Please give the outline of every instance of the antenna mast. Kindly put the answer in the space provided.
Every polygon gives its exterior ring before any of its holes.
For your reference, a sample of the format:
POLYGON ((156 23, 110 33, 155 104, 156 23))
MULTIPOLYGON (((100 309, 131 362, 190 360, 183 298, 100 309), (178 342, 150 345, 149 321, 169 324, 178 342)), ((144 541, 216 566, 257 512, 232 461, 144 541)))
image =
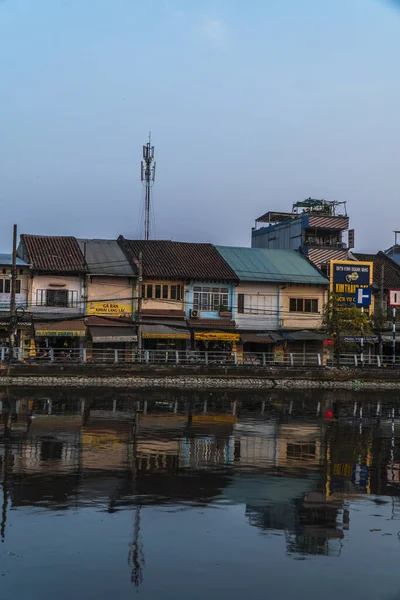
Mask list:
POLYGON ((144 239, 149 240, 150 218, 150 212, 151 190, 155 180, 156 163, 152 164, 154 160, 154 146, 151 145, 151 133, 149 133, 149 139, 146 145, 143 146, 143 160, 141 163, 141 181, 145 183, 145 224, 144 222, 145 230, 144 239))

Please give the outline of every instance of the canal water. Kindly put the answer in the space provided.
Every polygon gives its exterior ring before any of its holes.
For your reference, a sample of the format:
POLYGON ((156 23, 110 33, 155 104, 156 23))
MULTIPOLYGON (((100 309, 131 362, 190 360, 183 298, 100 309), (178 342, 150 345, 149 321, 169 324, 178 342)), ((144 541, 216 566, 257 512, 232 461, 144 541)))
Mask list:
POLYGON ((0 514, 0 600, 130 599, 137 596, 147 600, 230 599, 331 599, 344 598, 400 600, 400 402, 397 396, 386 393, 274 392, 266 395, 247 393, 116 392, 112 390, 23 391, 0 393, 0 514))

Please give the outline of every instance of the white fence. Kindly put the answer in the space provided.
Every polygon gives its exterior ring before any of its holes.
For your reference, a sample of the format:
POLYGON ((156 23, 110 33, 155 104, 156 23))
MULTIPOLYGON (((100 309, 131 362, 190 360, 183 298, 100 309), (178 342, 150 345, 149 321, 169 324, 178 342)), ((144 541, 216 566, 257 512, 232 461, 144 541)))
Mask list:
MULTIPOLYGON (((53 349, 39 349, 33 350, 16 348, 14 355, 14 360, 37 364, 46 363, 101 363, 168 365, 217 365, 244 367, 329 367, 336 366, 336 361, 332 358, 328 359, 321 354, 313 353, 286 353, 278 357, 272 353, 212 352, 163 350, 144 350, 140 352, 118 349, 95 349, 90 352, 86 349, 57 350, 53 349)), ((349 368, 360 367, 400 367, 400 356, 393 362, 392 356, 372 356, 356 354, 341 354, 340 359, 340 366, 349 368)), ((9 361, 9 354, 7 348, 0 348, 0 361, 9 361)))

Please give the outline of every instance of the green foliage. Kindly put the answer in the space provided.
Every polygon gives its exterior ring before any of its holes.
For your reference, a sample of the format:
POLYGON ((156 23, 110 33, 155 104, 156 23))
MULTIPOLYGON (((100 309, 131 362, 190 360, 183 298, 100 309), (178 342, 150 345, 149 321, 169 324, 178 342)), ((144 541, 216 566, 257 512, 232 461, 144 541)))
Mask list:
POLYGON ((330 294, 328 301, 324 307, 323 312, 323 318, 322 322, 324 327, 331 336, 334 341, 334 355, 338 361, 340 354, 350 350, 349 345, 344 342, 344 336, 358 336, 370 334, 372 330, 372 319, 367 313, 363 313, 360 308, 353 306, 349 308, 344 308, 337 300, 335 294, 330 294))

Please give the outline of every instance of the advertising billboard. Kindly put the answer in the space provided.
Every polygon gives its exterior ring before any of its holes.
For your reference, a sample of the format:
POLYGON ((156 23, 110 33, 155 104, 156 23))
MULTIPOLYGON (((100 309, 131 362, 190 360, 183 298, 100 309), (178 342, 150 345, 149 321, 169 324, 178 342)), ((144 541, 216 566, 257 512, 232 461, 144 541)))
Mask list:
POLYGON ((87 307, 87 315, 93 315, 120 318, 130 318, 132 315, 132 306, 129 304, 117 302, 107 302, 95 301, 93 302, 89 301, 87 307))
POLYGON ((330 266, 330 291, 335 294, 338 305, 349 308, 356 305, 356 299, 357 289, 363 288, 366 289, 372 285, 373 279, 373 262, 332 260, 330 266))

